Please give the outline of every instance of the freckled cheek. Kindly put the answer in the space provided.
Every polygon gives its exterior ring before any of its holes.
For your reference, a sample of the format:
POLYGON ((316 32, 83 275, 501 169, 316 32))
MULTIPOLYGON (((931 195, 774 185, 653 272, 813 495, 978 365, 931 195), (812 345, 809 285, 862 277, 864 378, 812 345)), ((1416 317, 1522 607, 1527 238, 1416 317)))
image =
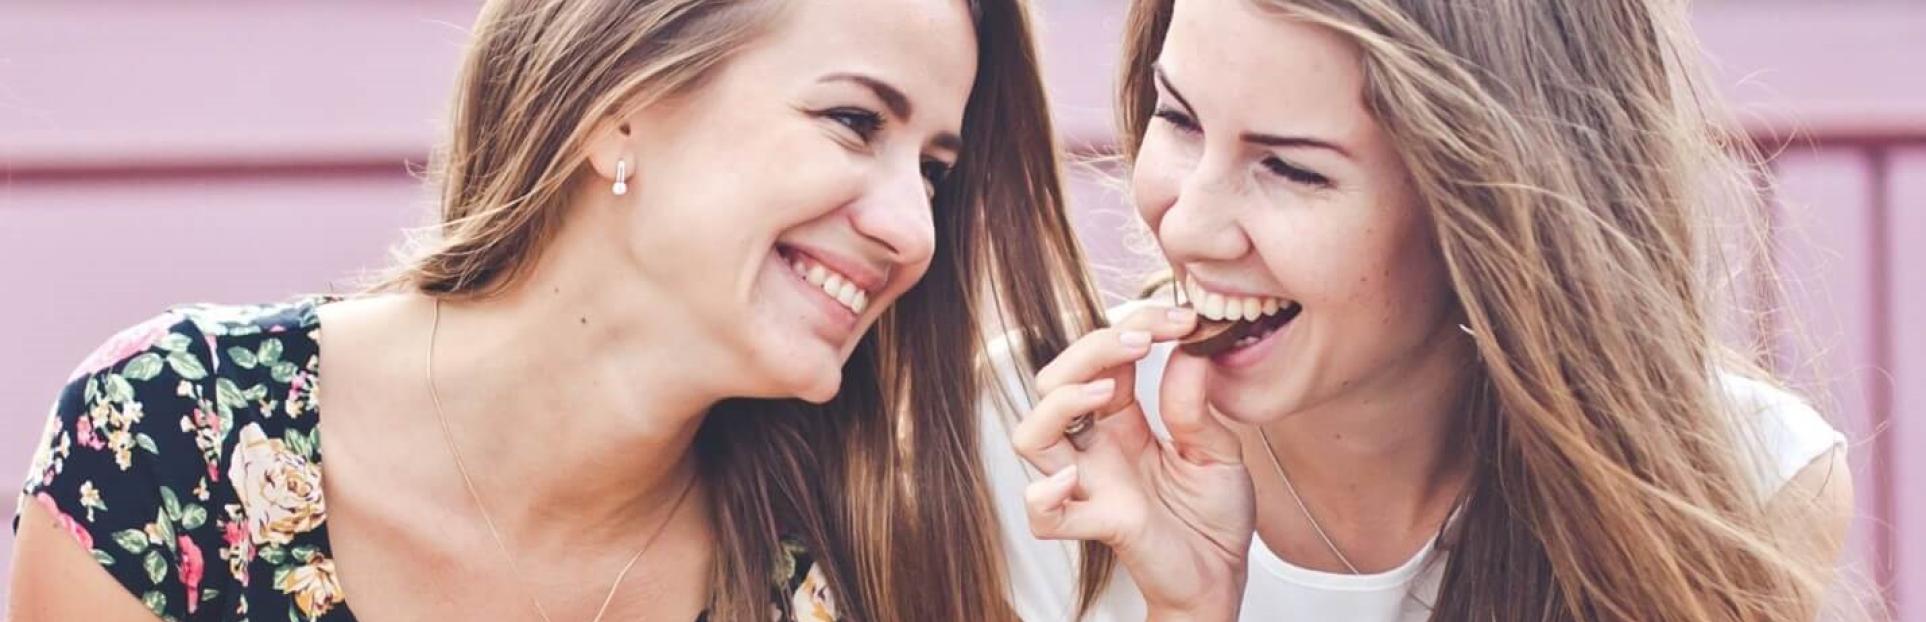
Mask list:
POLYGON ((1383 260, 1374 269, 1362 275, 1359 290, 1377 312, 1373 314, 1381 326, 1403 326, 1415 333, 1429 333, 1450 309, 1451 291, 1442 261, 1428 245, 1429 241, 1420 238, 1405 242, 1381 254, 1383 260))

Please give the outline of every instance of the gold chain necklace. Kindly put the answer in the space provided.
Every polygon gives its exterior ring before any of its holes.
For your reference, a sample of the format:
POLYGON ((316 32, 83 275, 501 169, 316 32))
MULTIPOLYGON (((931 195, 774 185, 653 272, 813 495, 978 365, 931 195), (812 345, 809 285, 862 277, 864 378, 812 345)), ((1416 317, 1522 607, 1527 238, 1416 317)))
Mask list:
MULTIPOLYGON (((425 371, 429 392, 434 405, 435 413, 452 458, 467 490, 491 536, 517 576, 524 576, 515 557, 507 546, 476 488, 462 458, 445 415, 434 377, 434 355, 441 316, 441 300, 436 298, 425 371)), ((684 486, 667 514, 643 544, 626 563, 618 574, 591 622, 600 622, 607 612, 625 577, 663 532, 692 489, 695 481, 692 476, 684 486)), ((537 596, 530 590, 526 595, 543 622, 553 622, 537 596)))
POLYGON ((1330 552, 1354 575, 1364 574, 1346 557, 1310 511, 1283 467, 1273 448, 1267 432, 1259 425, 1257 430, 1266 452, 1289 493, 1318 537, 1326 544, 1330 552))

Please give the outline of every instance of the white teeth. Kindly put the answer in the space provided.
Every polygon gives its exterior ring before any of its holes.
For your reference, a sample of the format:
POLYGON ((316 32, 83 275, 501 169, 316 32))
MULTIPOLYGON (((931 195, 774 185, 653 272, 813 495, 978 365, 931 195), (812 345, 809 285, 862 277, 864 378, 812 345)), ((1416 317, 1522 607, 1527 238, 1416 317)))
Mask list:
POLYGON ((1223 297, 1217 294, 1212 293, 1206 295, 1203 299, 1203 305, 1199 311, 1207 318, 1214 320, 1220 320, 1225 319, 1224 306, 1224 301, 1223 297))
POLYGON ((1281 307, 1281 301, 1276 298, 1266 298, 1261 309, 1263 315, 1268 316, 1277 313, 1281 307))
POLYGON ((1261 309, 1261 304, 1256 298, 1245 298, 1242 302, 1242 317, 1246 320, 1255 320, 1260 317, 1261 309))
POLYGON ((1206 297, 1201 287, 1193 279, 1187 283, 1186 299, 1194 306, 1200 305, 1206 297))
POLYGON ((824 266, 805 259, 795 259, 791 267, 808 282, 819 287, 832 298, 858 314, 864 313, 868 305, 868 294, 848 279, 824 266))

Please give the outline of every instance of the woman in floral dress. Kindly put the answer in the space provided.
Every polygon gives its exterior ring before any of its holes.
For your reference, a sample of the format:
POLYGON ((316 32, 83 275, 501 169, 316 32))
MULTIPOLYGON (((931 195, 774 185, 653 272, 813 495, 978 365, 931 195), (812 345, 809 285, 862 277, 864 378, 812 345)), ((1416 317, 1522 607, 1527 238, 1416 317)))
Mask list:
POLYGON ((1036 295, 1076 266, 1026 17, 1018 0, 494 0, 483 6, 456 90, 448 140, 429 168, 439 194, 439 220, 380 284, 361 294, 256 306, 181 306, 119 334, 80 365, 58 397, 20 500, 10 606, 16 620, 690 620, 1011 620, 977 451, 971 359, 979 332, 970 303, 989 280, 1018 323, 1057 327, 1061 314, 1036 295))

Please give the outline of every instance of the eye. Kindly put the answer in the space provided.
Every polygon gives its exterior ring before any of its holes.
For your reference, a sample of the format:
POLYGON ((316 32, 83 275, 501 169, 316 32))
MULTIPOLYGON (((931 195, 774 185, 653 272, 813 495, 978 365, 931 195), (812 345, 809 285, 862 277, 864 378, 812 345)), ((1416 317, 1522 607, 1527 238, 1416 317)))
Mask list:
POLYGON ((933 197, 937 190, 948 176, 952 170, 951 166, 939 160, 927 159, 922 162, 921 170, 926 183, 927 192, 933 197))
POLYGON ((1160 107, 1153 113, 1154 117, 1170 124, 1182 132, 1188 134, 1200 133, 1201 129, 1192 117, 1174 108, 1160 107))
POLYGON ((1262 165, 1273 174, 1274 174, 1296 183, 1321 188, 1331 187, 1331 182, 1327 177, 1304 168, 1293 165, 1277 157, 1273 156, 1263 160, 1262 165))
POLYGON ((884 118, 879 113, 861 108, 843 107, 826 111, 820 114, 845 127, 856 134, 862 143, 866 144, 870 143, 876 134, 880 132, 884 125, 884 118))

